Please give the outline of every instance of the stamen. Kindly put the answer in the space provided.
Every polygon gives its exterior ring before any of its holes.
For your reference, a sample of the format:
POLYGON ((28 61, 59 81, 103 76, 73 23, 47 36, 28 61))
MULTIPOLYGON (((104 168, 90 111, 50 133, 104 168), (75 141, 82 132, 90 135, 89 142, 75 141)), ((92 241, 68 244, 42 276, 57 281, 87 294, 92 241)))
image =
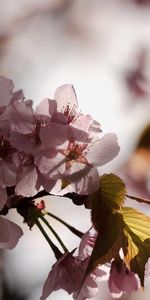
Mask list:
POLYGON ((63 113, 67 118, 68 124, 69 124, 75 120, 77 113, 76 114, 77 108, 78 107, 74 104, 71 108, 70 105, 70 104, 69 102, 65 108, 64 106, 62 111, 63 113))
POLYGON ((68 161, 73 160, 75 160, 80 157, 82 153, 84 150, 85 146, 84 145, 74 144, 76 143, 72 144, 74 143, 69 143, 68 152, 67 156, 66 157, 68 161))

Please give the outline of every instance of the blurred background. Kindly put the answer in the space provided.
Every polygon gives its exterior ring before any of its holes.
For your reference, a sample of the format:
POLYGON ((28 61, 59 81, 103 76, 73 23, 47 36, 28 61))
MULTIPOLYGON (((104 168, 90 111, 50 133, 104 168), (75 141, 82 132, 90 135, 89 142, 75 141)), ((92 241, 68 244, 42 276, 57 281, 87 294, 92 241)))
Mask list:
MULTIPOLYGON (((120 175, 127 184, 128 194, 140 196, 150 199, 150 52, 150 0, 27 0, 0 0, 0 74, 13 80, 16 90, 23 88, 26 99, 33 99, 35 104, 47 96, 52 98, 57 87, 65 83, 72 83, 76 91, 81 111, 90 114, 101 123, 103 132, 115 132, 118 136, 118 140, 121 147, 121 151, 117 158, 99 170, 101 174, 105 172, 113 172, 120 175)), ((31 232, 18 216, 11 213, 9 217, 21 225, 24 231, 24 236, 14 250, 1 253, 0 273, 0 281, 3 287, 3 295, 1 300, 37 300, 41 294, 42 286, 55 259, 46 242, 36 227, 31 232)), ((54 213, 82 231, 86 231, 90 226, 90 213, 82 207, 73 206, 72 202, 68 199, 63 200, 56 197, 54 198, 46 198, 47 209, 54 213)), ((57 222, 52 220, 52 223, 63 238, 70 250, 78 246, 79 240, 57 222)), ((150 280, 146 279, 145 291, 123 296, 122 299, 129 299, 148 300, 150 291, 150 280)), ((112 299, 109 294, 107 283, 101 283, 99 294, 96 299, 112 299)), ((57 300, 68 300, 73 298, 62 291, 51 294, 48 299, 57 300)), ((128 200, 128 205, 137 207, 150 215, 150 207, 146 205, 140 205, 128 200)))

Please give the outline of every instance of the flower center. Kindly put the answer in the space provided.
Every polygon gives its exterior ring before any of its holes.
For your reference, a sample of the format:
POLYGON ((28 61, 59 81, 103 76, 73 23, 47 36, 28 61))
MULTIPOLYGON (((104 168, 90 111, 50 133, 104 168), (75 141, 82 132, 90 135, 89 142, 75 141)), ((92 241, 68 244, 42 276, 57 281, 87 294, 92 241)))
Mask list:
POLYGON ((69 161, 79 159, 82 155, 84 151, 87 146, 88 145, 84 144, 79 145, 81 144, 71 143, 70 141, 67 151, 66 159, 69 161))

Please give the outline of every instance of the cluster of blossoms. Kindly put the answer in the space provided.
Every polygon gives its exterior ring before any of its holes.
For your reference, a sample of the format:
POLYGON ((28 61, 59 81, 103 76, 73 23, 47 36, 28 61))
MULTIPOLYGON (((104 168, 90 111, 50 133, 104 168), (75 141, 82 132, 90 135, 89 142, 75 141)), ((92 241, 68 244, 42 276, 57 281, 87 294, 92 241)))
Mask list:
POLYGON ((11 81, 2 77, 0 80, 0 90, 1 94, 0 103, 0 140, 1 172, 0 184, 5 195, 5 187, 15 186, 15 194, 27 197, 34 196, 39 190, 44 189, 53 194, 64 194, 69 191, 81 194, 89 194, 98 188, 99 177, 97 167, 102 165, 113 159, 119 152, 116 134, 107 134, 101 138, 98 136, 101 131, 99 123, 93 120, 90 115, 84 115, 78 112, 78 105, 74 89, 71 85, 65 85, 58 88, 54 96, 54 100, 44 99, 34 110, 32 106, 32 101, 28 100, 24 100, 24 96, 22 92, 12 93, 13 85, 11 81), (66 182, 67 188, 62 189, 62 182, 66 182))
MULTIPOLYGON (((25 100, 22 90, 13 93, 14 87, 12 81, 0 76, 0 214, 5 216, 10 209, 15 208, 23 216, 30 228, 35 224, 41 229, 38 218, 43 219, 47 223, 43 216, 42 212, 45 208, 44 201, 35 206, 34 200, 39 197, 48 194, 61 196, 66 195, 70 196, 74 201, 84 202, 85 197, 93 193, 99 189, 99 175, 98 168, 111 160, 119 154, 119 146, 117 142, 117 136, 111 132, 102 136, 101 125, 89 115, 84 115, 79 111, 77 99, 73 86, 69 84, 64 85, 58 88, 55 93, 54 99, 45 98, 34 109, 32 100, 25 100), (78 200, 74 200, 75 195, 78 200)), ((120 255, 118 259, 112 259, 109 264, 96 266, 93 271, 87 274, 87 270, 89 262, 97 237, 97 231, 93 229, 88 231, 83 235, 78 233, 82 238, 77 256, 74 255, 75 250, 69 252, 50 225, 48 225, 64 249, 64 255, 53 243, 48 236, 47 238, 55 255, 58 260, 50 272, 42 292, 41 300, 46 299, 51 292, 61 288, 72 294, 74 299, 83 300, 87 298, 95 297, 98 291, 98 281, 108 279, 109 289, 113 296, 119 297, 124 293, 139 289, 140 283, 138 276, 131 270, 126 265, 120 255)), ((7 219, 2 215, 0 218, 0 248, 4 248, 11 249, 16 246, 19 239, 23 234, 22 229, 17 225, 7 219)), ((90 200, 87 205, 90 209, 90 200)))

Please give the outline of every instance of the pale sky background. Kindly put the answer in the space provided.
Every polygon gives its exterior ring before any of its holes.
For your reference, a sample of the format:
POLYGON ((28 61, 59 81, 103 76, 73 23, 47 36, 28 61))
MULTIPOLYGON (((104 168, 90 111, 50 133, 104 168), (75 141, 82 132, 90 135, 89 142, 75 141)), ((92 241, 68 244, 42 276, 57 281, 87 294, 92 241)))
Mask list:
MULTIPOLYGON (((146 6, 135 5, 134 1, 126 0, 71 0, 0 0, 0 73, 14 81, 16 89, 23 88, 26 98, 33 99, 36 104, 45 97, 53 97, 56 88, 65 83, 72 83, 75 88, 80 108, 82 112, 91 114, 95 119, 101 123, 104 132, 114 132, 118 135, 118 139, 121 149, 119 156, 110 163, 100 169, 101 173, 112 171, 123 163, 131 153, 140 132, 150 119, 150 98, 145 99, 141 98, 136 102, 125 85, 124 75, 136 65, 136 56, 142 48, 146 48, 148 53, 145 70, 148 81, 150 77, 150 5, 146 6)), ((42 284, 46 278, 54 259, 46 242, 36 228, 29 232, 27 226, 23 225, 25 234, 14 251, 7 251, 6 258, 6 274, 11 285, 15 286, 24 293, 29 293, 28 300, 38 300, 41 293, 42 284)), ((51 198, 46 201, 50 211, 61 216, 68 222, 86 232, 90 225, 90 212, 81 207, 73 206, 70 200, 56 199, 51 198)), ((70 250, 78 246, 79 240, 55 222, 57 230, 61 234, 70 250)), ((150 291, 148 280, 144 293, 137 293, 122 298, 126 299, 148 300, 150 291)), ((61 291, 51 295, 48 299, 55 300, 68 300, 73 298, 61 291)), ((102 284, 97 299, 110 299, 107 284, 102 284)), ((22 217, 10 216, 22 226, 22 217)))

